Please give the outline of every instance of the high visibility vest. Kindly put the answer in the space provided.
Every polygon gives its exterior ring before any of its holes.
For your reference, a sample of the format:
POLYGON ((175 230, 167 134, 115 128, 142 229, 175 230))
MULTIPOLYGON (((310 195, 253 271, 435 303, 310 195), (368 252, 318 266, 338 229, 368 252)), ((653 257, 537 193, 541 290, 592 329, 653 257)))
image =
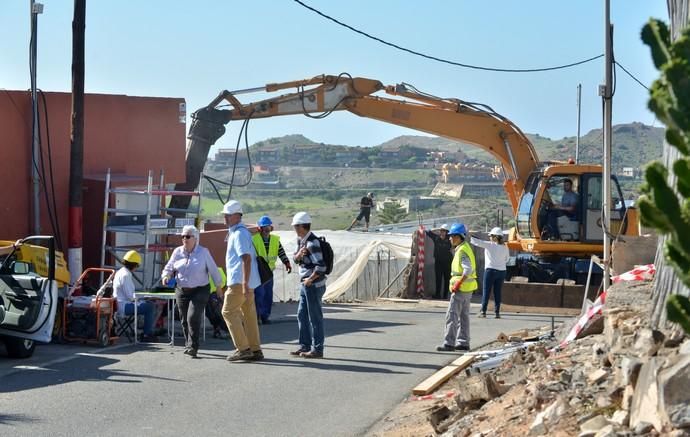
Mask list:
POLYGON ((463 268, 461 262, 463 254, 467 256, 470 260, 471 266, 471 272, 465 279, 460 286, 460 292, 470 293, 478 288, 476 270, 476 263, 474 254, 468 242, 466 240, 464 243, 457 247, 451 266, 450 290, 452 291, 455 285, 461 278, 463 274, 463 268))
MULTIPOLYGON (((221 275, 221 279, 222 283, 219 285, 221 288, 226 286, 227 279, 226 275, 224 271, 221 267, 218 267, 219 274, 221 275)), ((212 276, 210 274, 209 277, 209 281, 210 291, 211 293, 215 293, 217 287, 213 280, 212 276)))
POLYGON ((263 257, 268 263, 271 270, 275 269, 276 262, 278 257, 280 236, 271 234, 269 237, 269 249, 267 255, 263 237, 259 232, 253 235, 252 239, 257 255, 263 257))

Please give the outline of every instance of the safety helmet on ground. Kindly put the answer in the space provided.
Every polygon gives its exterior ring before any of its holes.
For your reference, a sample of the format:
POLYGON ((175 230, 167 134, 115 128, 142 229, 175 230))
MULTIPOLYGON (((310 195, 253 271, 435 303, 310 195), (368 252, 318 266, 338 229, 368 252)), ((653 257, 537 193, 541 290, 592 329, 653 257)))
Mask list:
POLYGON ((465 236, 466 234, 466 228, 464 224, 462 223, 455 223, 450 227, 449 234, 450 235, 460 235, 465 236))
POLYGON ((140 265, 142 260, 141 257, 138 252, 134 250, 129 250, 123 257, 123 261, 126 261, 131 263, 140 265))
POLYGON ((504 237, 503 236, 503 232, 501 228, 499 227, 495 227, 491 229, 491 231, 487 234, 490 236, 504 237))
POLYGON ((291 226, 292 225, 312 224, 311 223, 312 221, 310 215, 306 212, 301 211, 295 214, 292 220, 291 226))
POLYGON ((258 219, 257 224, 260 227, 272 226, 272 222, 269 216, 265 215, 258 219))
POLYGON ((449 225, 444 223, 444 224, 441 225, 439 229, 442 230, 448 231, 449 229, 449 225))
POLYGON ((222 212, 224 215, 228 215, 237 214, 235 213, 243 214, 242 206, 241 206, 240 202, 239 202, 235 200, 231 200, 224 204, 222 212))

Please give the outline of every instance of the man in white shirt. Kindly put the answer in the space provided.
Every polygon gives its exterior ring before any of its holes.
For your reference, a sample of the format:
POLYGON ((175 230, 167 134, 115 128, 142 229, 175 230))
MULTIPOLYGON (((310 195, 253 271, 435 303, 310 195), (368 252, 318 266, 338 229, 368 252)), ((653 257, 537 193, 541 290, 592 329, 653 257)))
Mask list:
POLYGON ((250 232, 241 221, 243 213, 241 205, 238 201, 232 200, 224 204, 223 211, 226 224, 229 228, 226 255, 227 286, 223 296, 219 296, 224 302, 222 313, 230 332, 236 348, 235 353, 227 357, 227 361, 257 361, 264 358, 260 343, 259 332, 254 293, 254 289, 260 286, 259 274, 256 259, 256 254, 250 232))

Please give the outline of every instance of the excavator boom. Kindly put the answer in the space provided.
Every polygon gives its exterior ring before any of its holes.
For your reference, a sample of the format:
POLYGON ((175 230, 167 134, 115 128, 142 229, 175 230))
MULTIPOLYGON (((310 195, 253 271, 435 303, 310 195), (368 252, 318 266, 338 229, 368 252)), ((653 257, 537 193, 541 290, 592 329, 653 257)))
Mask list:
MULTIPOLYGON (((325 114, 335 111, 345 110, 357 115, 425 132, 452 140, 473 145, 488 152, 500 162, 506 176, 504 187, 512 205, 513 212, 517 214, 518 204, 529 175, 540 166, 534 147, 520 129, 510 121, 487 106, 457 99, 440 98, 421 92, 407 84, 384 86, 380 81, 341 74, 337 76, 322 75, 310 79, 280 83, 269 84, 262 88, 222 93, 207 106, 195 112, 188 139, 187 158, 187 181, 176 186, 176 190, 191 190, 197 186, 210 148, 225 131, 224 125, 233 120, 243 120, 295 114, 325 114), (297 89, 291 93, 243 105, 236 97, 241 94, 261 90, 272 92, 293 88, 297 89), (226 100, 233 109, 219 109, 215 107, 226 100), (387 96, 372 95, 381 91, 387 96)), ((184 208, 185 197, 171 199, 171 208, 184 208)))

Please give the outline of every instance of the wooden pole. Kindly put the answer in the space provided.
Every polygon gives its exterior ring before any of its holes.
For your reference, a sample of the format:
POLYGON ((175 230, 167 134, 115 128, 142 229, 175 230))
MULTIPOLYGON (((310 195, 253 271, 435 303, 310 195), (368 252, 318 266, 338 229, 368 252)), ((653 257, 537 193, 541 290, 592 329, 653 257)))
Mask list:
POLYGON ((75 0, 72 27, 73 40, 72 49, 72 106, 70 136, 70 164, 69 187, 69 225, 68 248, 68 260, 72 283, 75 282, 81 273, 82 267, 82 215, 83 199, 82 192, 83 180, 84 112, 85 38, 85 20, 86 0, 75 0))

